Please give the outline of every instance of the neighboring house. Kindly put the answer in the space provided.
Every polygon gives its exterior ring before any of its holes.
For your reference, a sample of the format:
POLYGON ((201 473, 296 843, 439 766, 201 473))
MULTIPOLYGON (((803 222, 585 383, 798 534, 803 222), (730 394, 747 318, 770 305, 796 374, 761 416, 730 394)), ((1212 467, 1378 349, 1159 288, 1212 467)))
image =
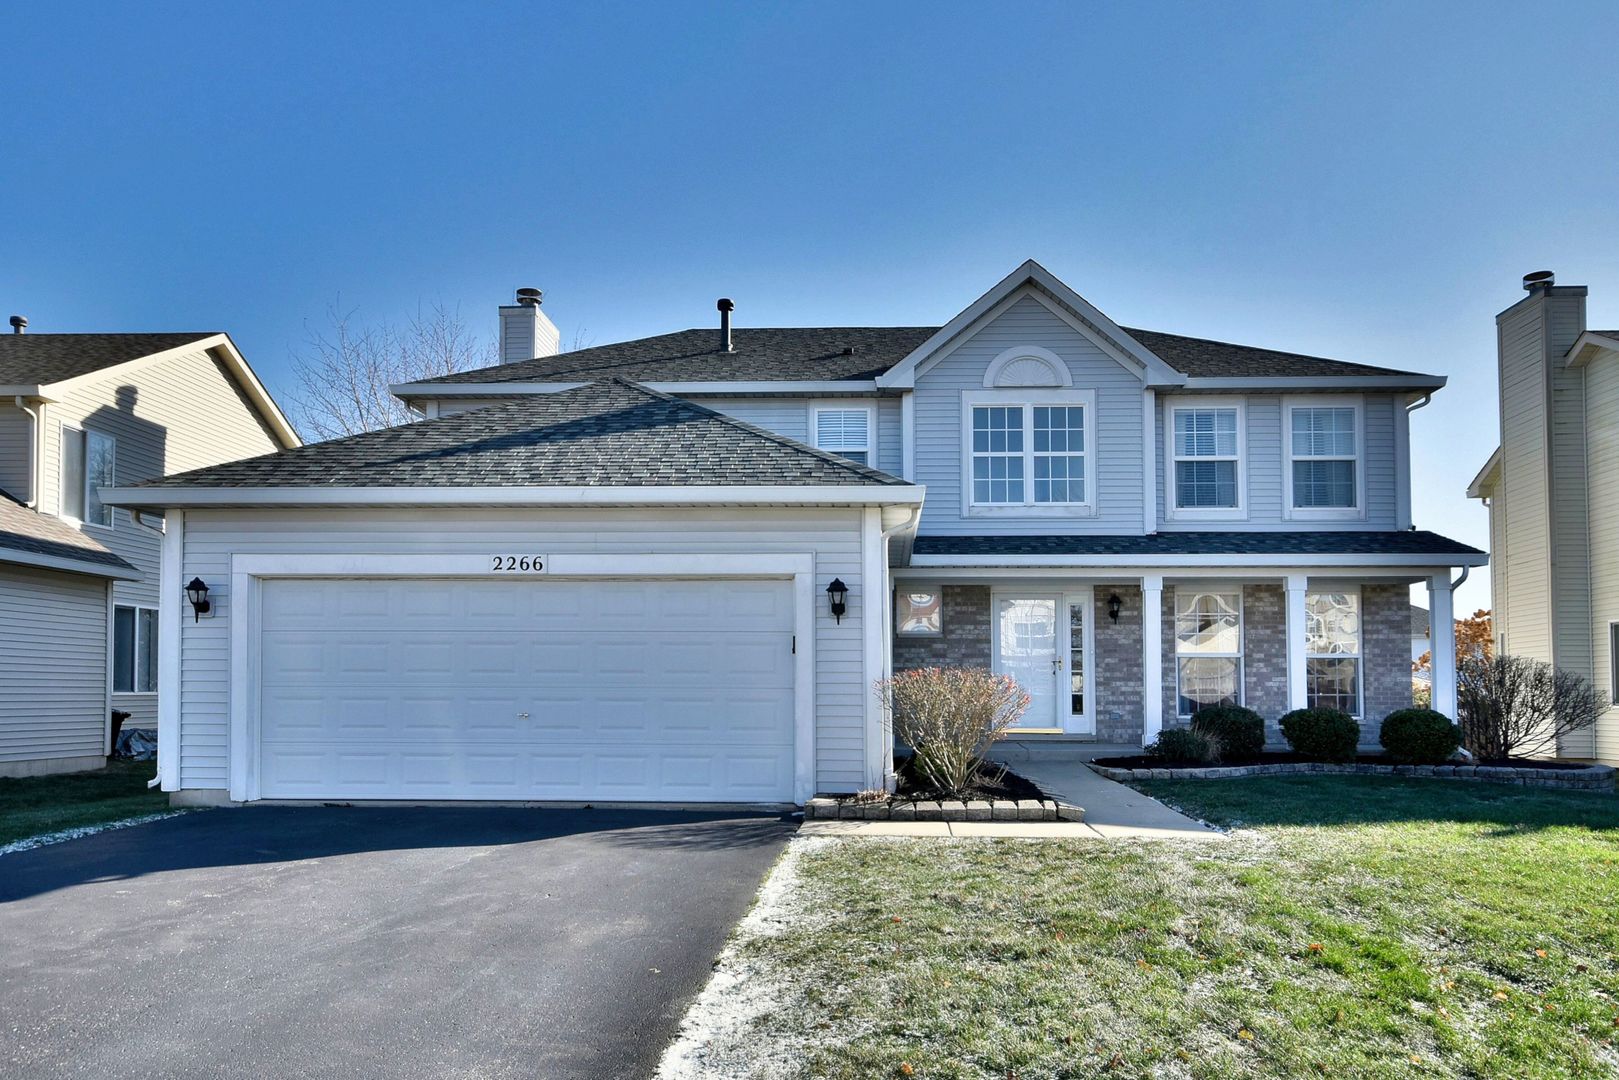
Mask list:
MULTIPOLYGON (((1500 444, 1467 490, 1490 507, 1492 612, 1497 651, 1548 662, 1592 680, 1609 701, 1619 700, 1619 330, 1589 330, 1586 323, 1586 286, 1557 286, 1548 271, 1525 276, 1527 296, 1497 316, 1500 393, 1500 444)), ((1610 708, 1595 728, 1571 735, 1559 748, 1559 755, 1619 763, 1619 709, 1610 708)))
MULTIPOLYGON (((1121 327, 1031 261, 941 327, 735 329, 725 300, 719 325, 555 356, 555 332, 532 291, 501 311, 503 365, 394 388, 426 420, 103 494, 110 502, 169 513, 166 581, 204 580, 213 606, 199 621, 175 608, 165 613, 160 778, 178 800, 431 798, 783 802, 886 785, 892 778, 892 731, 873 684, 895 669, 945 662, 1012 673, 1033 696, 1025 737, 1141 744, 1203 704, 1241 700, 1274 722, 1291 707, 1334 704, 1359 717, 1371 743, 1385 713, 1410 703, 1408 588, 1428 584, 1437 626, 1449 628, 1453 569, 1485 564, 1485 553, 1412 527, 1407 411, 1445 383, 1444 378, 1121 327)), ((1453 649, 1437 641, 1436 700, 1454 708, 1453 649)))
POLYGON ((215 333, 131 334, 31 334, 21 316, 12 318, 14 333, 0 337, 0 612, 0 777, 97 768, 108 754, 111 710, 129 712, 128 727, 157 727, 161 516, 137 515, 102 502, 99 489, 298 445, 298 438, 226 335, 215 333))
MULTIPOLYGON (((1430 614, 1427 609, 1413 604, 1410 608, 1411 658, 1413 666, 1431 651, 1430 628, 1430 614)), ((1431 680, 1431 671, 1413 669, 1413 680, 1426 686, 1431 680)))

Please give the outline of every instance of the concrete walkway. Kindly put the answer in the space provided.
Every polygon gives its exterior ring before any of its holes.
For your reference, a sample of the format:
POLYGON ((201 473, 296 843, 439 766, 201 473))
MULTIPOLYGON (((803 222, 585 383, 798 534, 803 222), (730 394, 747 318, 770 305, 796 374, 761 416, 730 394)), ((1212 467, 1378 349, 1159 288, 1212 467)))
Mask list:
POLYGON ((840 820, 807 820, 800 829, 800 836, 990 837, 1044 839, 1151 839, 1225 841, 1225 835, 1181 814, 1127 786, 1099 776, 1078 759, 1019 760, 1009 764, 1015 772, 1037 784, 1044 792, 1085 809, 1084 822, 928 822, 840 820))

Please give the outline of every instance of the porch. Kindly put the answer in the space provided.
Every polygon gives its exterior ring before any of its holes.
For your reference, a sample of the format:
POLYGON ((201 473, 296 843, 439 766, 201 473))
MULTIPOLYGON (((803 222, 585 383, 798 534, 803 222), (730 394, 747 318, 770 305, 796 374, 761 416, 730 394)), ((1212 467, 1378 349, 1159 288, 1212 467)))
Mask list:
MULTIPOLYGON (((1002 752, 1029 760, 1051 755, 1098 756, 1135 751, 1165 727, 1183 726, 1200 706, 1222 703, 1244 704, 1265 718, 1269 743, 1284 745, 1278 722, 1291 709, 1317 705, 1340 708, 1360 721, 1362 746, 1375 747, 1383 717, 1412 703, 1409 632, 1409 586, 1425 582, 1434 616, 1434 656, 1453 656, 1450 576, 1322 569, 1265 573, 1244 570, 1067 574, 1054 571, 909 569, 896 570, 893 664, 896 671, 935 665, 983 667, 1014 676, 1031 696, 1030 709, 1002 752)), ((1454 716, 1454 666, 1437 663, 1434 672, 1434 707, 1454 716)))

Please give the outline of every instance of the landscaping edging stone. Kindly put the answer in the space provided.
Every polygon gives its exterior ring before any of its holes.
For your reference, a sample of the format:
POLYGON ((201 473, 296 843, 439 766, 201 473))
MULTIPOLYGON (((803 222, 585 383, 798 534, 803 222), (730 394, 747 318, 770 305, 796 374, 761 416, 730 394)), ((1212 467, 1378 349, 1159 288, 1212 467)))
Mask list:
POLYGON ((1118 781, 1177 779, 1225 779, 1272 775, 1323 774, 1423 777, 1468 780, 1567 790, 1615 791, 1615 770, 1611 766, 1593 765, 1576 769, 1550 769, 1462 764, 1426 765, 1385 765, 1362 763, 1285 763, 1185 768, 1118 768, 1087 761, 1091 770, 1108 779, 1118 781))
POLYGON ((816 797, 806 802, 804 812, 806 820, 859 820, 932 821, 1056 821, 1079 822, 1084 820, 1083 808, 1052 799, 992 800, 921 800, 899 799, 864 801, 848 798, 816 797))

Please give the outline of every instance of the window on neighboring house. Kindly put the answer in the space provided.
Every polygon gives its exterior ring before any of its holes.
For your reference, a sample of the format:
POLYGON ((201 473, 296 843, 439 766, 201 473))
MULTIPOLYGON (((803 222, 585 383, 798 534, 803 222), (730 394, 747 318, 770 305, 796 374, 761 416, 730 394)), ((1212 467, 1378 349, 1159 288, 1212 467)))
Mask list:
POLYGON ((1306 689, 1308 706, 1338 709, 1352 716, 1361 716, 1361 629, 1360 596, 1355 590, 1334 592, 1308 593, 1306 597, 1306 689))
POLYGON ((1174 511, 1211 511, 1240 509, 1242 502, 1241 477, 1241 410, 1235 405, 1223 406, 1171 406, 1174 511))
POLYGON ((814 417, 816 447, 861 464, 870 464, 872 455, 872 411, 866 408, 817 408, 814 417))
POLYGON ((157 610, 149 607, 119 605, 114 608, 113 686, 114 693, 142 693, 155 692, 157 688, 157 649, 158 633, 157 610))
POLYGON ((1360 465, 1359 408, 1354 405, 1311 405, 1291 405, 1288 424, 1289 479, 1292 510, 1303 516, 1345 516, 1359 511, 1360 465))
POLYGON ((1610 673, 1610 705, 1619 706, 1619 621, 1609 623, 1610 673))
POLYGON ((910 635, 937 635, 942 633, 942 598, 939 590, 900 586, 896 591, 896 607, 895 626, 897 634, 910 635))
POLYGON ((970 503, 979 506, 1025 506, 1082 507, 1092 503, 1089 475, 1090 408, 1087 402, 1062 401, 1049 404, 975 404, 970 407, 970 503))
POLYGON ((61 430, 61 510, 64 517, 89 524, 111 527, 113 523, 112 508, 101 503, 97 488, 115 483, 116 442, 112 437, 96 431, 79 429, 64 425, 61 430))
POLYGON ((1175 638, 1178 716, 1189 717, 1207 705, 1241 705, 1243 652, 1242 597, 1240 589, 1207 589, 1176 587, 1175 592, 1175 638))

